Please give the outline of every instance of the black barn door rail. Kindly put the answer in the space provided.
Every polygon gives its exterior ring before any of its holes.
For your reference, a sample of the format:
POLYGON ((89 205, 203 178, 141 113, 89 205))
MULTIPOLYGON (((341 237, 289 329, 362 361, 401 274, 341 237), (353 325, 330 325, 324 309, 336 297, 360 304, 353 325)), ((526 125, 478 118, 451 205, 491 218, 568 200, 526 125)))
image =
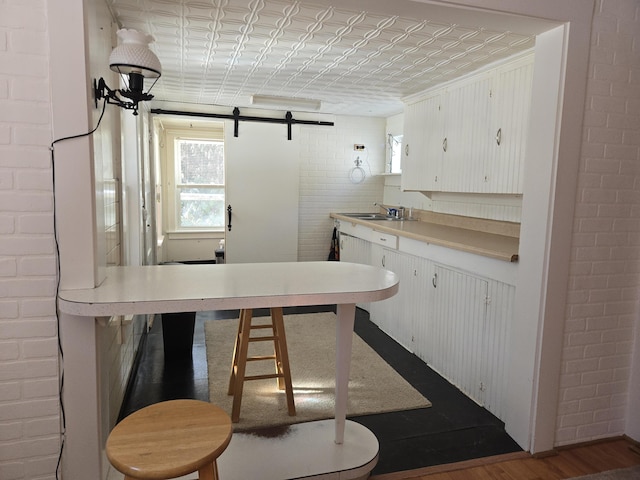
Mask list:
POLYGON ((292 125, 297 124, 323 126, 334 126, 334 122, 317 121, 309 120, 296 120, 290 111, 286 112, 285 118, 263 117, 240 115, 240 111, 238 107, 234 107, 233 114, 206 113, 202 112, 189 112, 160 109, 151 109, 151 114, 162 114, 184 116, 225 119, 234 120, 234 137, 239 137, 239 121, 246 121, 268 123, 287 124, 288 140, 292 140, 292 125))

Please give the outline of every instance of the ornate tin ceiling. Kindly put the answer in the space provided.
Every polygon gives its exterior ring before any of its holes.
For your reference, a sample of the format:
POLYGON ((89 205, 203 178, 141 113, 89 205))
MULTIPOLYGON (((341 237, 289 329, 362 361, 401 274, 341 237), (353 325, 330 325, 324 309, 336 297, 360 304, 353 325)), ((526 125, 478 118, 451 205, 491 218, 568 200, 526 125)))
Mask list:
POLYGON ((331 0, 106 0, 119 26, 149 33, 157 40, 151 46, 162 62, 163 74, 153 90, 155 107, 176 108, 189 104, 249 107, 252 94, 261 94, 322 100, 323 113, 385 116, 402 111, 401 99, 470 72, 482 66, 533 47, 536 33, 549 26, 527 20, 450 8, 406 0, 344 0, 340 2, 331 0))

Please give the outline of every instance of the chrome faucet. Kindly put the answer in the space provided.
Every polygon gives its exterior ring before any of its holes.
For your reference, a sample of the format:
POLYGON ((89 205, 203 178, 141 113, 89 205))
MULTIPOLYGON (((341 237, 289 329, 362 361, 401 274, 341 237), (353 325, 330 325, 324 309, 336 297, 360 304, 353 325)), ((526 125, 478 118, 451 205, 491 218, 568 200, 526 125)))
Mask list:
POLYGON ((377 206, 385 210, 388 216, 394 216, 392 212, 393 212, 394 209, 385 207, 384 205, 378 204, 377 202, 373 204, 375 205, 373 206, 377 206))
POLYGON ((376 203, 373 204, 385 210, 386 210, 388 216, 393 217, 399 219, 404 219, 405 208, 401 206, 397 208, 388 208, 383 205, 376 203))

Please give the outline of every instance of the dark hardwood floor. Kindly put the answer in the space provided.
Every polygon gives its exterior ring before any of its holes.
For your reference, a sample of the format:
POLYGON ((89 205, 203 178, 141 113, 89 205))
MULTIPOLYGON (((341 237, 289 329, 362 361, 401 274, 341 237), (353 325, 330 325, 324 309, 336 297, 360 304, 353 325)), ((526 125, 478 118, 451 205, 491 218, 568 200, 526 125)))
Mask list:
MULTIPOLYGON (((369 428, 380 441, 379 461, 372 473, 377 474, 402 471, 520 451, 519 446, 505 433, 503 423, 492 414, 469 399, 415 356, 407 351, 370 322, 367 312, 357 308, 355 329, 357 334, 373 348, 412 385, 433 403, 431 408, 356 417, 350 418, 369 428)), ((196 319, 192 357, 185 360, 164 361, 161 323, 158 319, 144 339, 139 352, 120 415, 121 418, 145 406, 161 401, 179 398, 209 400, 206 357, 203 325, 205 321, 223 318, 237 318, 238 311, 199 312, 196 319)), ((285 308, 284 314, 335 311, 333 306, 285 308)), ((254 315, 268 315, 268 310, 255 310, 254 315)))

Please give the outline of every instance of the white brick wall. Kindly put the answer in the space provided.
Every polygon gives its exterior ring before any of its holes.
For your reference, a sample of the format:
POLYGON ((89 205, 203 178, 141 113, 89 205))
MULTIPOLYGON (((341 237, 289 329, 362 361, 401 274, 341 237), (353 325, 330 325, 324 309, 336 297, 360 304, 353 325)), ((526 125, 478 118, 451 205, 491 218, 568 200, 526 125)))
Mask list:
POLYGON ((0 1, 0 476, 3 480, 24 479, 54 479, 59 446, 60 421, 58 395, 58 364, 55 311, 56 269, 53 238, 51 169, 48 145, 51 141, 48 77, 48 46, 46 26, 46 2, 30 2, 0 1))
POLYGON ((345 212, 374 211, 374 202, 381 203, 383 198, 383 177, 370 175, 384 171, 384 163, 386 139, 385 132, 386 120, 377 118, 353 117, 335 117, 335 127, 301 126, 301 145, 299 223, 299 246, 298 257, 299 261, 313 261, 326 260, 329 253, 333 224, 333 220, 328 216, 332 212, 345 212), (363 161, 362 166, 367 175, 363 183, 353 184, 349 175, 358 156, 363 161), (354 144, 365 144, 365 152, 354 152, 354 144))
POLYGON ((556 444, 560 445, 624 434, 634 324, 638 315, 640 224, 640 3, 636 0, 598 0, 595 14, 586 105, 582 154, 574 228, 573 249, 567 306, 556 444))

